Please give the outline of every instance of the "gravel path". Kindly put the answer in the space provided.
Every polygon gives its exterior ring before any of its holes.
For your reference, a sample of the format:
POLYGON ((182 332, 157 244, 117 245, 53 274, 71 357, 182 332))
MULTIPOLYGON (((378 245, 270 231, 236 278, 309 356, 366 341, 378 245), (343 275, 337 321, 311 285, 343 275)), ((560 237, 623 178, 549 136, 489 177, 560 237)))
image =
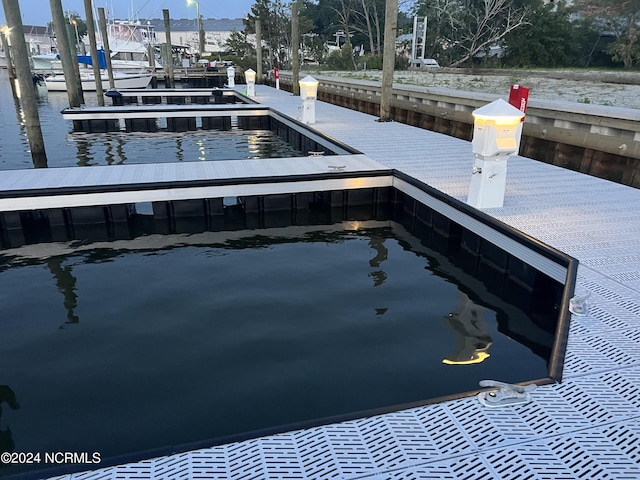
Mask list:
MULTIPOLYGON (((530 88, 530 97, 535 98, 612 106, 626 108, 640 109, 640 85, 634 83, 640 82, 640 72, 618 72, 609 74, 601 72, 566 72, 566 78, 551 78, 548 72, 512 72, 508 75, 453 73, 444 69, 434 69, 425 72, 399 71, 395 72, 394 81, 397 83, 444 88, 459 90, 490 93, 508 96, 511 84, 519 84, 530 88), (619 82, 633 82, 628 84, 619 82)), ((318 72, 318 74, 332 76, 380 81, 382 75, 381 71, 370 71, 346 72, 318 72)), ((555 72, 553 76, 563 76, 561 72, 555 72)))

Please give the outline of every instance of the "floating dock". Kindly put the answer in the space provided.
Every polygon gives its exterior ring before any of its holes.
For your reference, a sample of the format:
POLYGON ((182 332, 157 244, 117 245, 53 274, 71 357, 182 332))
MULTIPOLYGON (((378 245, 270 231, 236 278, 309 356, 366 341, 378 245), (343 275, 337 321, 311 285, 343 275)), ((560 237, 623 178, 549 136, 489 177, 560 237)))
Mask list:
MULTIPOLYGON (((451 479, 542 480, 561 478, 640 478, 640 255, 640 190, 518 156, 510 158, 504 207, 484 211, 490 216, 580 260, 576 292, 590 292, 588 315, 572 317, 562 382, 541 386, 531 394, 531 403, 502 409, 488 409, 471 397, 375 416, 238 442, 67 476, 66 479, 167 478, 266 478, 451 479)), ((465 202, 471 179, 473 159, 469 142, 394 122, 380 123, 375 116, 317 102, 315 129, 356 149, 379 164, 419 180, 454 199, 465 202)), ((258 84, 255 100, 293 117, 300 116, 300 98, 258 84)), ((74 169, 79 175, 87 169, 74 169)))

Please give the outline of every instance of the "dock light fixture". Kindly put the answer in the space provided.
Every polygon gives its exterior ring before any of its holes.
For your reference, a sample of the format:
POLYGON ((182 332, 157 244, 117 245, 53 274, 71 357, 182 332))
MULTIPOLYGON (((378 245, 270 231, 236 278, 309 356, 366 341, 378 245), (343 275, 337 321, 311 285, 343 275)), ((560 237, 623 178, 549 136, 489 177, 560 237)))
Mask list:
POLYGON ((228 88, 234 88, 235 86, 235 68, 232 66, 230 66, 226 69, 227 73, 227 78, 228 76, 227 84, 228 88))
POLYGON ((256 72, 252 69, 250 68, 244 72, 247 86, 247 96, 251 96, 249 97, 255 96, 255 88, 256 72))
POLYGON ((302 123, 308 124, 312 124, 316 122, 315 115, 315 103, 317 96, 319 81, 308 75, 299 81, 300 95, 302 102, 302 123))
POLYGON ((507 160, 519 150, 524 113, 501 98, 472 112, 474 119, 474 130, 472 144, 472 150, 475 156, 471 183, 467 203, 475 208, 498 208, 503 206, 506 184, 507 160))

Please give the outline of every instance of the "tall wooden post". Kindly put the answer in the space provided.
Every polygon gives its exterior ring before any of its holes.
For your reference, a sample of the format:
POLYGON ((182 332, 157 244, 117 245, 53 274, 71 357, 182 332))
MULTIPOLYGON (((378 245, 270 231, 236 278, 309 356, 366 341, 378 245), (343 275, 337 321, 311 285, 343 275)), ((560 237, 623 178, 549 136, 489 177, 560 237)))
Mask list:
POLYGON ((37 104, 27 48, 18 0, 2 0, 8 26, 11 30, 11 45, 15 54, 14 62, 20 94, 20 100, 24 114, 28 140, 34 166, 38 168, 47 166, 47 158, 41 129, 37 104))
POLYGON ((92 6, 92 0, 84 0, 84 4, 86 19, 87 30, 89 38, 91 56, 92 58, 92 64, 96 86, 96 93, 99 106, 104 106, 104 91, 102 86, 101 71, 97 48, 97 43, 95 29, 95 24, 92 6))
POLYGON ((386 0, 383 65, 383 70, 381 90, 380 116, 379 121, 386 122, 391 120, 391 103, 393 80, 395 64, 395 50, 397 31, 398 5, 398 0, 386 0))
POLYGON ((3 32, 0 32, 0 40, 2 43, 3 48, 5 52, 5 56, 7 64, 8 75, 10 82, 11 87, 14 98, 17 98, 17 95, 15 82, 16 80, 15 71, 12 58, 12 53, 9 44, 5 35, 3 32))
MULTIPOLYGON (((82 82, 80 70, 80 65, 78 59, 78 54, 80 49, 79 41, 77 45, 74 40, 76 38, 75 35, 74 28, 71 23, 67 23, 65 18, 65 24, 67 29, 68 35, 68 42, 70 54, 71 62, 73 67, 75 88, 77 88, 77 91, 82 103, 84 103, 84 96, 82 88, 82 82)), ((82 53, 86 55, 86 52, 82 53)))
POLYGON ((256 40, 256 67, 256 83, 262 84, 263 75, 262 60, 262 33, 261 20, 257 19, 255 22, 256 40))
POLYGON ((202 20, 202 16, 200 12, 200 5, 198 1, 196 1, 197 12, 198 20, 197 22, 198 34, 199 58, 202 59, 205 49, 205 35, 204 28, 202 20))
POLYGON ((173 66, 173 60, 171 38, 170 22, 169 11, 168 9, 163 9, 163 13, 165 33, 166 38, 165 61, 164 70, 165 68, 165 82, 167 88, 175 88, 175 84, 173 66))
POLYGON ((105 55, 108 74, 109 82, 109 89, 115 89, 115 83, 114 79, 111 59, 110 54, 110 49, 108 37, 108 32, 105 13, 104 8, 100 7, 99 6, 98 11, 100 28, 101 34, 103 41, 103 46, 105 55))
POLYGON ((12 53, 7 39, 4 32, 0 31, 0 39, 2 43, 3 50, 4 50, 7 63, 7 67, 9 79, 14 80, 15 78, 15 73, 12 58, 12 53))
POLYGON ((300 42, 299 29, 299 25, 298 2, 296 0, 291 3, 292 17, 292 83, 293 81, 292 90, 293 96, 299 96, 300 92, 299 81, 300 70, 299 47, 300 42))
POLYGON ((63 12, 61 0, 50 0, 50 4, 52 16, 58 48, 62 63, 64 76, 67 87, 67 91, 70 107, 78 107, 83 103, 83 99, 80 80, 75 71, 73 64, 73 58, 71 54, 71 49, 66 32, 66 23, 63 12))

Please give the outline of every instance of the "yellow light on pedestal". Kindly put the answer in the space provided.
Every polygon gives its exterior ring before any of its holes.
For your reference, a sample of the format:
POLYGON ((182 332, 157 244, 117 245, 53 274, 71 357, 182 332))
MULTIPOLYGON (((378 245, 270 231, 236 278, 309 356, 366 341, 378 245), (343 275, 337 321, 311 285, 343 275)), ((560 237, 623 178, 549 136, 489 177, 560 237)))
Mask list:
POLYGON ((486 157, 493 156, 509 156, 517 153, 520 141, 522 120, 525 114, 502 99, 499 99, 472 112, 474 119, 474 133, 472 143, 473 153, 486 157))
POLYGON ((256 76, 256 72, 252 69, 250 68, 244 72, 246 81, 248 83, 255 83, 256 76))
POLYGON ((319 81, 312 77, 308 75, 299 81, 300 91, 300 96, 302 100, 311 99, 316 99, 319 81))

